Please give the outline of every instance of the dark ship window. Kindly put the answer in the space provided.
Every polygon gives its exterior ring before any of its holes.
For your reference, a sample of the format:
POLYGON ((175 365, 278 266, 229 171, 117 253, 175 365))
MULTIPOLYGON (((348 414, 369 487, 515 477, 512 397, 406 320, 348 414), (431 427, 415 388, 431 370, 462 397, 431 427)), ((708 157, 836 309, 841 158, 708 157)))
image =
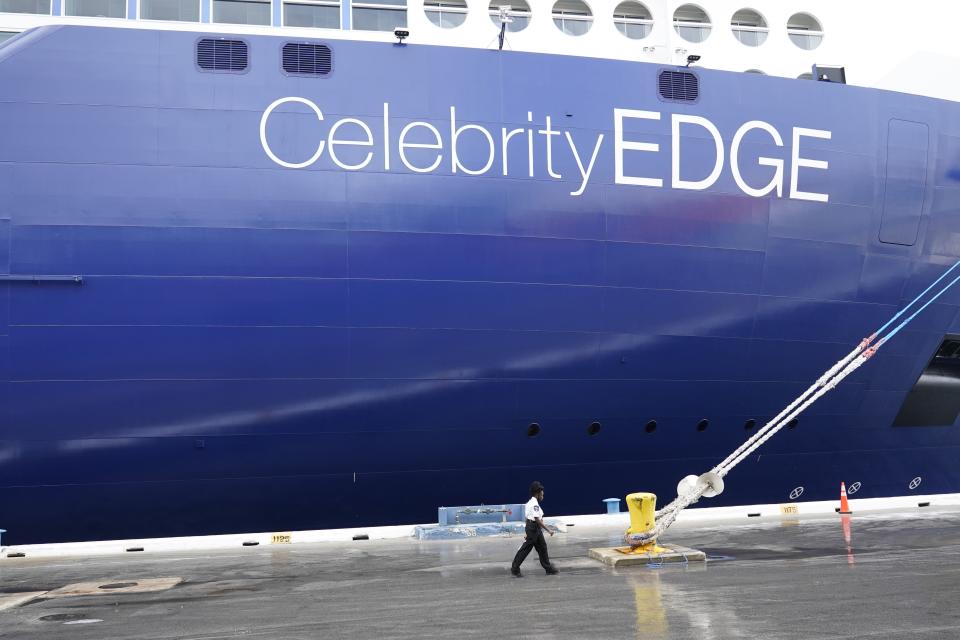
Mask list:
POLYGON ((282 64, 284 71, 290 74, 313 76, 328 76, 332 70, 332 52, 328 45, 308 43, 288 43, 283 46, 282 53, 282 64))
POLYGON ((651 420, 646 424, 645 429, 646 433, 653 433, 657 428, 657 424, 656 420, 651 420))
POLYGON ((902 427, 952 426, 960 413, 960 336, 952 335, 946 337, 933 357, 908 395, 894 421, 893 426, 902 427))
POLYGON ((593 422, 588 426, 587 433, 591 436, 595 436, 600 432, 601 428, 601 424, 598 422, 593 422))
POLYGON ((709 420, 707 419, 703 419, 698 422, 697 427, 697 431, 700 432, 704 432, 709 426, 709 420))
POLYGON ((699 79, 694 73, 686 71, 678 71, 664 70, 659 73, 658 80, 659 96, 666 100, 692 102, 698 101, 699 96, 699 79))
POLYGON ((531 423, 528 427, 527 432, 527 436, 533 438, 531 437, 535 437, 540 434, 541 429, 540 425, 537 423, 531 423))
POLYGON ((248 47, 246 42, 239 40, 205 38, 198 41, 197 46, 197 64, 200 69, 207 71, 240 72, 246 71, 248 67, 248 47))

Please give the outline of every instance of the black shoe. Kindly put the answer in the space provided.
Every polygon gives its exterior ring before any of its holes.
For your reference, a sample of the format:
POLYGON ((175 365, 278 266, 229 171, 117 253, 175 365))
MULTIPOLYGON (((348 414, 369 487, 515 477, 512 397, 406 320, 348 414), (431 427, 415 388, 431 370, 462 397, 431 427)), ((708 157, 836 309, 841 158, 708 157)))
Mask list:
POLYGON ((516 578, 520 578, 523 577, 522 572, 518 569, 511 569, 511 575, 516 578))
POLYGON ((557 575, 559 574, 559 570, 554 567, 550 568, 552 569, 546 570, 546 575, 557 575))

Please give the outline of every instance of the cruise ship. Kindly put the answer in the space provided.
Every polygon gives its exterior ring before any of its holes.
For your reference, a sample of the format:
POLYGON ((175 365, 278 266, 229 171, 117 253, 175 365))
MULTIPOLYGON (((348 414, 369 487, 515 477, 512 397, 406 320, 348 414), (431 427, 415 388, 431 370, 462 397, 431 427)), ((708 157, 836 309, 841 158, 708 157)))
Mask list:
MULTIPOLYGON (((550 513, 599 513, 603 499, 643 489, 671 499, 681 478, 714 465, 960 259, 960 84, 950 81, 951 6, 901 7, 903 16, 870 10, 871 3, 519 0, 0 0, 0 335, 0 525, 9 544, 336 528, 431 521, 440 505, 517 502, 534 478, 548 486, 550 513)), ((852 376, 739 465, 711 506, 833 499, 842 480, 855 498, 959 492, 960 293, 949 291, 852 376)))

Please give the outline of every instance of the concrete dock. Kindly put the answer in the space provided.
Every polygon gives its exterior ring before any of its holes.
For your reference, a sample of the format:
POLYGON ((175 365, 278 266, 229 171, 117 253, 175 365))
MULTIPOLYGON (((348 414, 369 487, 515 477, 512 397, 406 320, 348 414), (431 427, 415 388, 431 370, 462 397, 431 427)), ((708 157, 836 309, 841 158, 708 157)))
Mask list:
POLYGON ((1 558, 0 569, 0 637, 30 640, 118 638, 208 640, 234 638, 309 640, 324 638, 510 638, 791 639, 850 638, 931 640, 960 638, 960 606, 956 605, 960 575, 960 508, 937 507, 879 514, 791 519, 756 519, 674 527, 665 541, 706 551, 708 562, 613 569, 587 556, 589 548, 619 545, 621 529, 607 526, 576 527, 547 541, 561 575, 545 576, 533 554, 524 565, 525 578, 513 579, 507 569, 520 538, 481 538, 453 541, 376 540, 261 546, 231 550, 60 558, 1 558))

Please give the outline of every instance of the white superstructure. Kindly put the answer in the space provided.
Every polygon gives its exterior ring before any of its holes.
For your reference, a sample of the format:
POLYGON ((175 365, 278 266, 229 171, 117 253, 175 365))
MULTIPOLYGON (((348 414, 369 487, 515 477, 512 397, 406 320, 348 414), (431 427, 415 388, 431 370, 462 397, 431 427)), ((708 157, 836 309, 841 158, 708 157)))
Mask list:
POLYGON ((845 66, 848 83, 960 101, 960 83, 952 78, 958 59, 953 50, 953 23, 960 20, 960 4, 943 0, 920 0, 910 3, 872 2, 865 0, 707 0, 691 3, 675 0, 116 0, 0 0, 0 37, 46 23, 73 23, 231 33, 281 33, 307 38, 331 39, 344 38, 393 41, 393 27, 406 25, 410 32, 408 42, 497 49, 501 7, 510 6, 504 49, 684 65, 688 55, 700 55, 702 67, 798 78, 810 73, 813 63, 845 66))

